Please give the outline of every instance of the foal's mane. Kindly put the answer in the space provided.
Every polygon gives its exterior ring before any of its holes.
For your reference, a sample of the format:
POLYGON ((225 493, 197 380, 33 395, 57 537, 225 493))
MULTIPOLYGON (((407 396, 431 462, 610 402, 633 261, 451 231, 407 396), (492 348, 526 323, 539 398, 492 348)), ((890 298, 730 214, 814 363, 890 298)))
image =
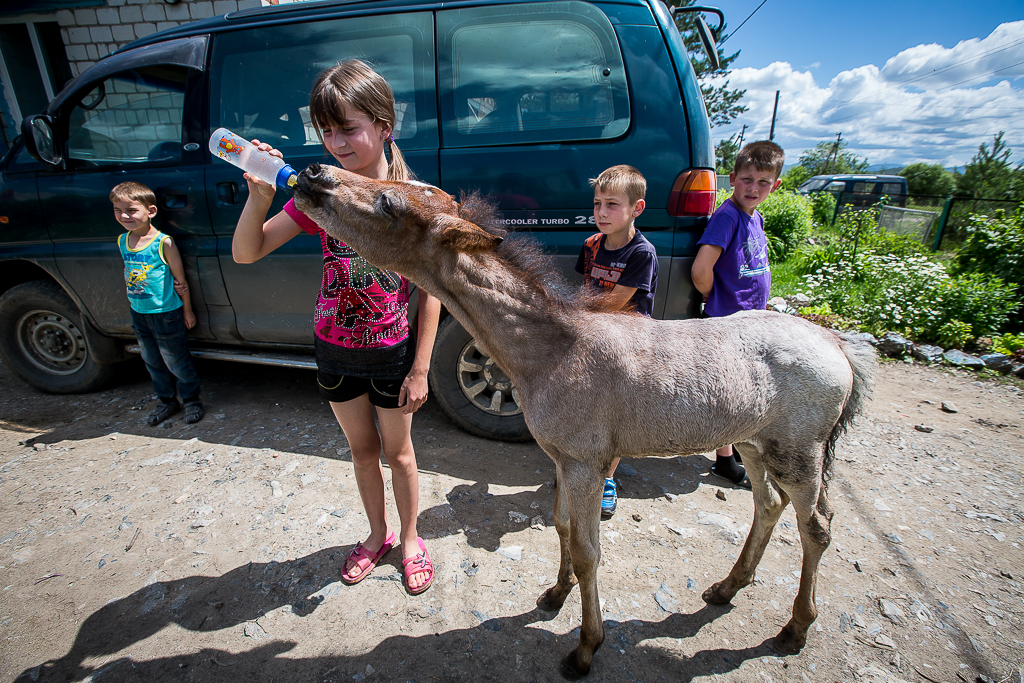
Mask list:
POLYGON ((556 269, 552 257, 544 252, 542 246, 534 237, 502 226, 499 212, 494 201, 475 191, 468 194, 464 192, 460 198, 460 217, 476 225, 490 234, 504 238, 493 254, 522 281, 542 291, 553 305, 565 312, 580 311, 614 313, 633 313, 632 308, 623 309, 615 308, 600 289, 584 285, 578 286, 569 283, 556 269))

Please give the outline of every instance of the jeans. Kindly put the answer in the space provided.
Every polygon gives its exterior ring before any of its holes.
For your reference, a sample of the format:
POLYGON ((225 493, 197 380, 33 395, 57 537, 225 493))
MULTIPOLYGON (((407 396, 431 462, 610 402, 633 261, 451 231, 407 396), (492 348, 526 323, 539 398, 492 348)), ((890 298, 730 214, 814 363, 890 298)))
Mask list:
POLYGON ((188 346, 188 333, 184 323, 183 306, 175 310, 163 313, 144 314, 131 310, 133 326, 141 349, 141 355, 152 379, 155 392, 163 402, 175 401, 175 384, 182 401, 186 403, 199 400, 200 386, 197 373, 188 346))

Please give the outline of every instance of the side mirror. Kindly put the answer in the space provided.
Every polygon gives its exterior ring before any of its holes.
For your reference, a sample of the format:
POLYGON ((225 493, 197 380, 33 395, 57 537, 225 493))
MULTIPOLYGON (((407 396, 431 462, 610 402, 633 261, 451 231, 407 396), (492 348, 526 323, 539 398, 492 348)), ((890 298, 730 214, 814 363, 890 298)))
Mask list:
POLYGON ((701 6, 682 7, 674 6, 669 8, 673 17, 678 13, 696 13, 695 25, 704 51, 713 70, 722 68, 717 49, 717 41, 721 35, 725 21, 723 12, 717 8, 701 6), (705 12, 714 13, 719 17, 719 26, 715 29, 711 29, 701 14, 705 12))
POLYGON ((61 166, 63 158, 59 147, 56 143, 52 126, 52 120, 49 116, 41 115, 33 115, 25 118, 22 123, 22 132, 27 150, 33 158, 53 166, 61 166))

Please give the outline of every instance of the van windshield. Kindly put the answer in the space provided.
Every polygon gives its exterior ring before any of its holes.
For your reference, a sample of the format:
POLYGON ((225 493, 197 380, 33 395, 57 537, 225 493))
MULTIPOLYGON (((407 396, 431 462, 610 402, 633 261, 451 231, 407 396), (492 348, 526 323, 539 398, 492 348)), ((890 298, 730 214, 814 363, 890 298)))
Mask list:
POLYGON ((798 189, 802 192, 807 192, 819 190, 823 188, 827 184, 828 180, 826 179, 811 179, 802 184, 798 189))

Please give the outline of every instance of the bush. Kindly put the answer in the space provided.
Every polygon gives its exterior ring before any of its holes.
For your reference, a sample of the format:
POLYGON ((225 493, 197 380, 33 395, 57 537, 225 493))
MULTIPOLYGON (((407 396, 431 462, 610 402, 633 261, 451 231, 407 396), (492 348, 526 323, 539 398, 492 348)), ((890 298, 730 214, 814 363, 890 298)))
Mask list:
POLYGON ((961 348, 974 339, 971 325, 957 320, 951 320, 940 326, 937 332, 937 340, 942 347, 947 348, 961 348))
MULTIPOLYGON (((1024 292, 1024 205, 1009 219, 1000 210, 992 217, 981 215, 972 215, 964 229, 965 240, 951 263, 951 270, 955 273, 990 274, 1017 287, 1019 292, 1024 292)), ((1018 308, 1011 315, 1011 328, 1017 331, 1024 329, 1024 308, 1018 308)))
POLYGON ((826 226, 831 225, 836 206, 836 196, 828 192, 817 192, 809 195, 809 199, 812 206, 812 218, 815 224, 819 226, 826 226))
POLYGON ((1014 355, 1017 351, 1024 351, 1024 335, 1019 335, 1009 333, 992 338, 992 345, 993 351, 1010 356, 1014 355))
POLYGON ((892 330, 921 341, 939 341, 942 336, 949 337, 955 333, 973 336, 995 333, 1006 323, 1008 313, 1017 307, 1014 291, 998 278, 981 274, 951 277, 942 265, 931 261, 923 255, 900 256, 871 250, 859 251, 855 258, 851 251, 836 251, 836 261, 823 264, 804 277, 811 295, 839 315, 860 321, 862 328, 877 334, 892 330), (944 327, 952 320, 970 328, 960 326, 944 327))
POLYGON ((768 237, 769 251, 769 258, 771 262, 783 261, 790 256, 799 244, 810 234, 812 218, 811 204, 806 197, 789 192, 779 190, 771 194, 758 208, 764 219, 765 232, 768 237))

